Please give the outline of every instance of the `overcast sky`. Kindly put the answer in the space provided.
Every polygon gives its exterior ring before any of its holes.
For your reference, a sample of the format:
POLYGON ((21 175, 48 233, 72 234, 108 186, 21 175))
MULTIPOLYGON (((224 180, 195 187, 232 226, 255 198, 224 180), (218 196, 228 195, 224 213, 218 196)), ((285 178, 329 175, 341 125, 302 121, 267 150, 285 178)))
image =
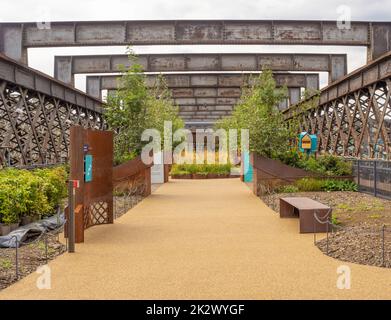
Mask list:
MULTIPOLYGON (((391 0, 356 0, 352 1, 324 0, 200 0, 65 0, 1 0, 0 22, 46 21, 121 20, 165 19, 292 19, 337 20, 341 13, 337 10, 342 6, 349 6, 353 20, 391 21, 391 0)), ((269 46, 245 45, 235 46, 230 45, 224 46, 146 46, 133 48, 136 53, 144 53, 227 52, 252 52, 335 53, 348 53, 348 72, 366 63, 366 49, 361 47, 269 46)), ((45 48, 29 49, 29 65, 53 76, 53 61, 55 55, 84 54, 125 53, 125 47, 75 47, 73 48, 45 48)), ((85 90, 85 75, 76 76, 76 87, 85 90)), ((321 82, 323 86, 327 83, 327 74, 321 74, 321 82)))

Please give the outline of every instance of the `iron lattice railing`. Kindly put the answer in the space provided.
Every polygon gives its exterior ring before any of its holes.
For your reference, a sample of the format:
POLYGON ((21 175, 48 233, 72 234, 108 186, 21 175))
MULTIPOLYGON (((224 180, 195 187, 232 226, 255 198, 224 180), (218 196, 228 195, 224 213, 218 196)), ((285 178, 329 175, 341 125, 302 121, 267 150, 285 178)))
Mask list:
POLYGON ((308 99, 290 107, 283 112, 287 121, 295 119, 299 125, 299 130, 318 135, 318 151, 348 157, 391 159, 391 99, 390 95, 391 81, 391 52, 365 66, 351 73, 342 79, 321 90, 319 101, 315 106, 307 105, 308 99))
POLYGON ((26 166, 38 164, 49 164, 66 162, 68 158, 69 131, 70 125, 80 125, 86 128, 102 129, 104 125, 101 113, 33 90, 15 84, 4 80, 0 80, 0 166, 26 166))
POLYGON ((391 109, 390 90, 391 78, 384 80, 363 88, 353 93, 334 100, 328 103, 321 105, 317 108, 306 112, 300 115, 300 130, 318 134, 319 142, 319 150, 343 156, 376 158, 389 159, 391 154, 391 109))

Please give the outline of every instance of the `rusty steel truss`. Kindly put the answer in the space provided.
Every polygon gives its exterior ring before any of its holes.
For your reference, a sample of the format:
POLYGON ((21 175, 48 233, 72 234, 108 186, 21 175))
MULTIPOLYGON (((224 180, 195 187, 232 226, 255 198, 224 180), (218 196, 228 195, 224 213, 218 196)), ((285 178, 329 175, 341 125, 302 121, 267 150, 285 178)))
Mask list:
MULTIPOLYGON (((136 62, 141 65, 144 72, 201 72, 210 71, 231 72, 260 71, 268 68, 274 71, 283 72, 297 71, 310 72, 329 72, 329 83, 339 79, 347 73, 347 54, 310 54, 270 53, 265 54, 255 53, 209 53, 175 54, 171 53, 169 54, 143 54, 137 55, 136 62)), ((57 79, 67 83, 74 83, 74 75, 88 73, 114 73, 121 72, 123 66, 130 67, 133 63, 127 55, 85 55, 63 56, 55 56, 54 67, 54 77, 57 79)))
POLYGON ((9 166, 28 166, 66 162, 68 158, 69 130, 71 125, 79 125, 85 128, 101 129, 105 127, 102 117, 102 105, 100 101, 35 70, 27 67, 0 54, 0 167, 9 166))
POLYGON ((368 46, 368 61, 376 58, 391 49, 391 22, 351 21, 350 28, 341 27, 338 21, 289 20, 145 20, 143 21, 82 21, 52 22, 46 25, 32 22, 18 23, 0 23, 0 51, 17 60, 27 63, 27 49, 34 47, 98 46, 113 45, 182 45, 194 44, 199 45, 210 44, 225 45, 229 44, 238 45, 249 44, 266 45, 331 45, 368 46))
POLYGON ((391 51, 371 63, 349 74, 344 78, 323 89, 319 98, 319 102, 312 106, 308 100, 290 107, 284 113, 287 120, 298 120, 300 131, 307 131, 318 135, 319 139, 318 147, 320 151, 348 157, 391 159, 391 101, 390 97, 391 91, 391 51))

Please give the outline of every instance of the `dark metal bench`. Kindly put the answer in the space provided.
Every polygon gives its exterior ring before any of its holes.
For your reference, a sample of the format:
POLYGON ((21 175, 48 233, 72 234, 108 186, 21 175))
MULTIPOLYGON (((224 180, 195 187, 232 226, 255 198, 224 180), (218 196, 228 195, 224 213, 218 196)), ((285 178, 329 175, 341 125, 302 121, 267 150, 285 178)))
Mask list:
POLYGON ((326 232, 331 229, 328 222, 331 220, 331 215, 332 209, 329 207, 319 202, 306 197, 287 197, 283 198, 280 198, 280 218, 299 218, 300 229, 300 233, 326 232))

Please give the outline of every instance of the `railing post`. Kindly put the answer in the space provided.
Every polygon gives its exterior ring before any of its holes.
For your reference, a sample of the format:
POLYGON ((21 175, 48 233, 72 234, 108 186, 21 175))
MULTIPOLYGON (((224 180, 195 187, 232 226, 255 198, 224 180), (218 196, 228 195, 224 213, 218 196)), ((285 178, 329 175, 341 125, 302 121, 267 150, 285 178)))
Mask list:
POLYGON ((328 256, 329 252, 329 224, 327 220, 327 234, 326 249, 326 253, 328 256))
POLYGON ((314 245, 316 245, 316 216, 315 218, 316 214, 316 210, 314 213, 313 225, 314 241, 314 245))
POLYGON ((373 160, 374 166, 373 164, 374 171, 373 169, 374 175, 374 195, 376 198, 377 194, 377 164, 376 160, 373 160))
POLYGON ((358 188, 360 191, 360 159, 357 159, 357 182, 358 188))
POLYGON ((45 238, 45 259, 47 265, 48 262, 48 237, 47 233, 44 234, 45 238))
POLYGON ((16 276, 16 280, 20 279, 19 278, 19 268, 18 261, 19 259, 18 254, 18 246, 19 246, 17 237, 15 235, 15 266, 16 270, 15 272, 16 276))
POLYGON ((385 267, 385 226, 383 223, 382 230, 382 266, 385 267))
POLYGON ((74 208, 74 181, 70 180, 69 179, 68 194, 69 201, 68 204, 69 211, 68 224, 68 252, 70 253, 74 253, 75 251, 75 229, 74 208))

